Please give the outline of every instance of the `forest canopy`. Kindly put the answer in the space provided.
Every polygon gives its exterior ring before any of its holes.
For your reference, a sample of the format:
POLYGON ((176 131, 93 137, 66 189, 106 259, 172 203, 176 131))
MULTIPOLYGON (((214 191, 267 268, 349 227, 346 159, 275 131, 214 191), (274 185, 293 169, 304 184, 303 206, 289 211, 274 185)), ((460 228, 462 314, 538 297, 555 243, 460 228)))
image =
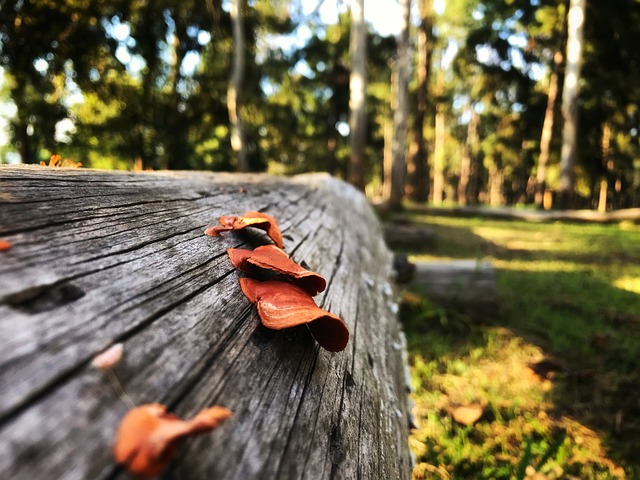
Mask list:
MULTIPOLYGON (((0 144, 0 162, 40 163, 55 153, 92 168, 246 170, 284 174, 320 170, 348 179, 355 146, 349 140, 354 131, 353 100, 355 1, 325 0, 5 0, 0 7, 0 107, 7 124, 6 141, 0 144), (320 13, 330 3, 335 6, 336 22, 326 23, 320 13)), ((365 23, 365 99, 357 130, 364 143, 359 160, 368 194, 423 202, 504 205, 565 205, 562 195, 569 189, 571 206, 604 209, 640 206, 640 48, 640 3, 636 0, 500 0, 399 0, 408 21, 396 34, 386 36, 365 23)), ((366 1, 364 9, 385 9, 384 2, 366 1)))

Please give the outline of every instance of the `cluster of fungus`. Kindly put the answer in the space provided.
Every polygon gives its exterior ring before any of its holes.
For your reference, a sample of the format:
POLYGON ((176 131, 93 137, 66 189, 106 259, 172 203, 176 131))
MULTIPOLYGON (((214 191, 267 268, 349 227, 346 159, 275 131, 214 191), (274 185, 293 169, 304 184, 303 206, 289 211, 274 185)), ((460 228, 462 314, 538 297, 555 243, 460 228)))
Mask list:
MULTIPOLYGON (((250 302, 256 305, 262 325, 267 328, 279 330, 306 325, 319 345, 330 352, 338 352, 345 349, 349 339, 349 330, 341 318, 317 306, 312 297, 325 290, 327 281, 320 275, 303 267, 291 259, 283 249, 282 235, 275 219, 267 214, 251 211, 241 216, 221 216, 219 225, 208 227, 204 232, 210 236, 220 236, 221 232, 255 227, 264 230, 275 245, 263 245, 252 250, 231 248, 226 251, 234 267, 248 276, 239 279, 241 289, 250 302)), ((190 420, 183 420, 167 411, 166 406, 156 403, 135 406, 123 390, 111 368, 119 362, 123 354, 123 344, 116 344, 93 359, 92 365, 106 372, 116 390, 131 408, 122 420, 117 433, 113 457, 137 477, 150 477, 160 474, 170 462, 180 441, 187 437, 208 432, 233 415, 228 409, 218 406, 203 409, 190 420)), ((0 249, 6 249, 0 240, 0 249)))
POLYGON ((276 245, 264 245, 251 250, 229 248, 227 252, 233 266, 250 276, 240 279, 241 289, 250 302, 256 305, 262 325, 271 329, 280 330, 306 324, 312 335, 320 346, 331 352, 343 351, 349 340, 349 331, 341 318, 317 306, 312 297, 325 290, 327 281, 319 274, 306 269, 291 259, 283 249, 282 236, 276 220, 270 215, 260 212, 250 211, 241 216, 232 216, 228 215, 220 217, 220 225, 207 227, 205 234, 212 236, 220 236, 220 232, 232 230, 241 230, 247 227, 255 227, 264 230, 276 245), (260 281, 252 277, 268 278, 260 281))

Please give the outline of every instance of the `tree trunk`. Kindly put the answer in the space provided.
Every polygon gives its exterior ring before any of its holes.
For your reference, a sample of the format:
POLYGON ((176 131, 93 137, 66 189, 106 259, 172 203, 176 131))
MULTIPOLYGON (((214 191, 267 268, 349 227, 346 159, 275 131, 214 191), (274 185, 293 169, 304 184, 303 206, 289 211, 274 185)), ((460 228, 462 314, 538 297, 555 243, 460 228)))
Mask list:
POLYGON ((613 174, 614 168, 614 162, 613 157, 611 154, 611 124, 609 120, 607 120, 603 123, 602 132, 602 154, 604 170, 603 176, 600 183, 600 189, 597 209, 600 212, 605 212, 607 211, 609 183, 613 174))
POLYGON ((396 97, 393 92, 397 91, 396 82, 397 84, 397 76, 396 72, 392 72, 391 77, 391 94, 390 115, 385 116, 383 131, 384 142, 383 157, 383 170, 382 197, 384 202, 389 202, 391 197, 393 170, 393 157, 394 127, 394 113, 396 109, 396 97))
POLYGON ((227 105, 229 116, 231 131, 231 146, 237 157, 237 171, 246 172, 250 171, 248 160, 247 150, 241 112, 242 98, 242 88, 244 79, 245 61, 245 38, 243 14, 244 0, 230 0, 230 13, 232 22, 233 42, 233 50, 232 69, 231 76, 227 92, 227 105))
POLYGON ((390 208, 397 210, 401 208, 404 191, 406 172, 406 151, 408 104, 408 81, 409 59, 409 44, 410 12, 411 0, 401 0, 403 15, 403 25, 399 36, 396 65, 396 79, 394 119, 393 152, 391 184, 389 203, 390 208))
POLYGON ((467 128, 467 139, 463 148, 462 153, 460 175, 460 180, 458 186, 458 204, 465 205, 472 203, 476 203, 477 197, 477 177, 477 161, 479 116, 475 111, 474 106, 469 107, 470 119, 467 128))
POLYGON ((566 64, 565 76, 562 95, 563 131, 560 170, 560 182, 558 196, 561 209, 571 208, 573 204, 575 175, 575 166, 577 151, 578 110, 579 90, 584 34, 584 25, 586 5, 586 0, 570 0, 568 19, 568 30, 566 64))
POLYGON ((430 72, 431 57, 433 48, 432 34, 433 26, 433 0, 419 0, 420 22, 418 29, 418 58, 416 75, 418 80, 417 95, 417 110, 414 123, 408 166, 408 178, 406 191, 408 198, 415 202, 426 202, 428 197, 429 181, 428 151, 424 131, 424 126, 427 109, 427 97, 430 72))
POLYGON ((351 63, 350 84, 350 97, 349 101, 350 115, 349 123, 350 127, 349 141, 350 145, 350 161, 348 173, 348 179, 354 186, 363 191, 365 187, 366 159, 365 153, 366 135, 366 91, 367 81, 366 70, 367 48, 367 31, 364 16, 364 0, 352 0, 351 7, 351 19, 350 50, 351 63))
POLYGON ((445 120, 444 107, 442 104, 438 104, 436 108, 435 123, 435 137, 434 160, 433 202, 436 205, 442 204, 444 197, 444 174, 445 152, 445 120))
POLYGON ((547 102, 540 143, 540 154, 538 160, 538 165, 536 179, 536 186, 534 202, 541 209, 543 205, 544 194, 547 186, 547 175, 550 153, 550 147, 553 133, 553 129, 555 117, 555 109, 559 85, 559 72, 563 59, 562 50, 557 50, 554 55, 554 66, 550 77, 547 102))
POLYGON ((504 174, 500 160, 493 159, 490 163, 489 170, 489 204, 493 207, 502 206, 505 204, 504 189, 504 174))
POLYGON ((286 178, 263 175, 196 172, 115 172, 4 165, 0 167, 3 201, 0 216, 0 237, 14 245, 0 259, 0 479, 132 479, 113 461, 112 448, 118 425, 127 410, 104 373, 90 366, 93 357, 117 342, 124 345, 124 359, 112 369, 130 398, 137 403, 165 403, 170 411, 187 419, 203 407, 218 404, 233 410, 234 416, 212 433, 183 443, 162 478, 199 480, 310 479, 409 479, 411 469, 408 448, 407 385, 402 358, 403 344, 393 283, 393 257, 384 240, 382 228, 365 197, 350 185, 322 174, 286 178), (262 327, 255 307, 244 296, 237 281, 244 275, 230 265, 227 247, 253 248, 270 242, 260 230, 225 232, 221 238, 208 237, 202 232, 222 214, 241 214, 248 210, 262 210, 276 217, 284 235, 284 251, 327 279, 327 289, 314 298, 319 305, 342 318, 351 332, 346 350, 333 354, 319 347, 305 327, 276 331, 262 327))

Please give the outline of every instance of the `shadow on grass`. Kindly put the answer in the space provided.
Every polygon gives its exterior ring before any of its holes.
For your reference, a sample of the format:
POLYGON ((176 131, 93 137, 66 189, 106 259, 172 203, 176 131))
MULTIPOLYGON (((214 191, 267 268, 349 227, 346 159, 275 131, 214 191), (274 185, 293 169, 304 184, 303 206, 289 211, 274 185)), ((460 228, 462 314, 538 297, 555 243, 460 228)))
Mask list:
MULTIPOLYGON (((528 366, 535 377, 526 379, 521 386, 549 390, 537 399, 534 393, 527 404, 526 394, 508 388, 516 388, 517 379, 511 379, 505 395, 492 387, 487 373, 485 426, 462 426, 449 421, 443 406, 424 415, 438 415, 437 421, 446 423, 445 439, 438 446, 425 442, 418 457, 429 463, 449 462, 454 476, 472 475, 476 478, 512 478, 520 453, 532 438, 538 438, 538 457, 542 456, 541 447, 559 438, 559 431, 569 431, 565 450, 558 453, 565 474, 578 475, 583 478, 640 478, 640 462, 637 452, 640 447, 640 401, 637 394, 640 384, 640 371, 637 366, 637 354, 640 349, 640 295, 617 288, 598 269, 613 262, 640 261, 638 250, 606 253, 600 257, 595 251, 535 251, 501 246, 472 232, 470 228, 437 225, 437 243, 428 254, 433 257, 472 258, 493 258, 499 266, 497 270, 500 310, 478 322, 451 308, 443 309, 430 302, 410 297, 401 311, 414 371, 425 383, 413 396, 431 398, 429 408, 439 404, 431 388, 451 397, 452 379, 491 357, 504 369, 512 368, 508 358, 495 358, 509 352, 517 356, 524 352, 523 342, 537 346, 542 355, 528 366), (487 444, 484 454, 493 456, 492 462, 508 464, 504 471, 484 460, 481 454, 475 456, 468 446, 473 431, 482 433, 475 439, 487 444), (500 444, 499 435, 491 425, 497 419, 506 426, 504 443, 500 444), (558 264, 573 263, 573 268, 558 268, 558 264), (614 464, 624 467, 627 477, 614 464), (445 380, 433 381, 439 375, 445 380)), ((405 253, 424 253, 424 249, 404 249, 405 253)), ((483 381, 476 376, 471 382, 476 386, 483 381)), ((458 396, 469 398, 469 390, 458 396)), ((527 369, 517 374, 526 377, 527 369)))
POLYGON ((498 270, 501 311, 495 320, 526 340, 541 347, 550 361, 550 371, 539 373, 553 376, 552 398, 559 413, 570 416, 582 424, 602 433, 611 457, 632 468, 635 473, 640 475, 640 460, 636 454, 640 445, 640 404, 637 393, 640 383, 640 372, 637 365, 637 356, 640 349, 640 296, 614 287, 610 284, 583 272, 498 270), (592 292, 587 303, 580 291, 592 292))

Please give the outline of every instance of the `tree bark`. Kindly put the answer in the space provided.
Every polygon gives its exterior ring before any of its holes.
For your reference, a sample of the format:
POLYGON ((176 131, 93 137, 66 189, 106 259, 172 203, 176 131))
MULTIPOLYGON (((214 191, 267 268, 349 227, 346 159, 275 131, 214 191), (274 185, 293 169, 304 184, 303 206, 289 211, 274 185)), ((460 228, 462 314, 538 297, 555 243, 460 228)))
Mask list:
POLYGON ((424 131, 424 126, 427 109, 427 101, 431 59, 433 47, 433 0, 419 0, 420 22, 418 29, 418 56, 416 76, 418 81, 417 94, 417 110, 413 127, 413 131, 408 164, 406 192, 409 199, 415 202, 426 202, 429 194, 429 176, 428 153, 424 131))
POLYGON ((461 161, 460 180, 458 187, 458 204, 464 205, 477 203, 477 166, 478 136, 479 116, 472 105, 469 109, 470 117, 469 123, 467 126, 467 139, 463 148, 461 161))
POLYGON ((554 66, 550 77, 546 109, 544 118, 540 144, 540 152, 536 177, 536 188, 534 201, 538 208, 542 208, 544 196, 547 186, 547 176, 550 154, 550 148, 553 132, 553 128, 555 117, 555 108, 558 95, 559 85, 559 72, 563 59, 562 50, 557 50, 554 55, 554 66))
POLYGON ((243 15, 244 0, 230 0, 230 13, 232 22, 233 42, 233 49, 232 70, 229 84, 227 92, 227 105, 229 116, 231 131, 231 146, 237 157, 237 171, 242 172, 247 172, 250 170, 248 159, 245 136, 241 112, 242 98, 242 88, 244 80, 245 62, 245 33, 243 15))
POLYGON ((607 120, 603 123, 602 132, 602 154, 604 170, 603 176, 600 183, 600 188, 598 204, 597 208, 599 212, 606 212, 608 207, 608 191, 609 182, 612 176, 614 168, 614 162, 613 157, 611 154, 611 124, 609 120, 607 120))
POLYGON ((586 0, 571 0, 568 15, 568 30, 566 64, 565 74, 562 97, 562 111, 564 120, 560 169, 560 182, 558 196, 560 207, 564 209, 573 207, 575 168, 577 149, 578 115, 579 85, 582 61, 586 0))
POLYGON ((367 79, 366 70, 367 48, 367 31, 364 16, 364 0, 351 0, 351 23, 350 46, 351 67, 350 80, 350 97, 349 101, 350 115, 349 123, 350 127, 349 143, 350 147, 350 160, 348 172, 348 179, 354 186, 363 191, 365 187, 366 159, 365 149, 366 139, 366 93, 367 79))
POLYGON ((396 69, 395 95, 396 99, 394 113, 394 125, 391 186, 389 201, 390 208, 397 210, 401 209, 404 192, 406 173, 406 151, 408 107, 408 81, 409 59, 409 37, 411 0, 401 0, 403 24, 398 41, 396 69))
POLYGON ((13 244, 0 258, 0 479, 131 479, 112 459, 112 447, 118 425, 127 409, 103 372, 89 366, 93 357, 117 342, 124 345, 124 359, 112 369, 130 398, 137 404, 159 402, 186 419, 202 408, 216 403, 232 410, 235 415, 212 433, 182 443, 163 478, 206 479, 410 479, 408 443, 407 388, 393 276, 393 256, 386 246, 381 226, 365 197, 352 186, 325 175, 306 175, 292 178, 199 172, 111 172, 56 168, 0 166, 0 238, 13 244), (351 333, 346 350, 334 354, 319 348, 306 327, 277 331, 262 327, 255 308, 243 295, 238 282, 243 275, 229 264, 226 248, 251 248, 271 242, 259 229, 223 233, 221 238, 206 237, 203 230, 224 214, 241 214, 250 209, 274 215, 284 235, 284 251, 327 279, 327 289, 315 298, 318 305, 343 318, 351 333))
POLYGON ((435 137, 434 160, 433 202, 434 204, 438 205, 442 203, 444 199, 444 174, 445 152, 445 120, 444 107, 441 103, 436 106, 435 125, 435 137))

